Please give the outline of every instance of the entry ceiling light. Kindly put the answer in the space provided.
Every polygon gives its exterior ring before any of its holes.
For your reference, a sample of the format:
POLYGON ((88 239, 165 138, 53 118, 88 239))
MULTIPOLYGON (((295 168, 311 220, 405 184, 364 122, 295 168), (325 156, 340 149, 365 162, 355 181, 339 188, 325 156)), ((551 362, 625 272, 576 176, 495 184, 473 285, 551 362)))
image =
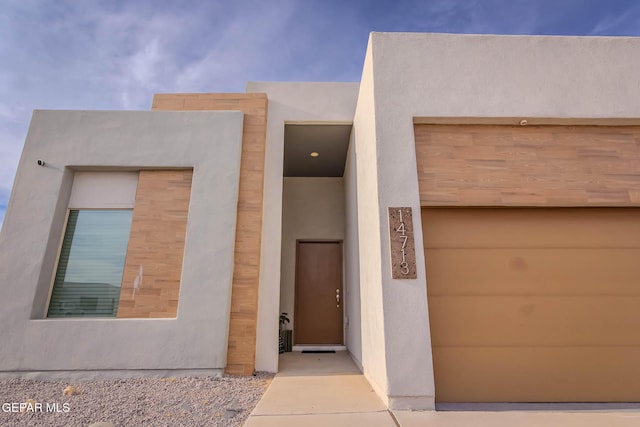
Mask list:
POLYGON ((319 155, 319 153, 315 151, 314 151, 310 153, 310 156, 314 158, 318 157, 319 155))

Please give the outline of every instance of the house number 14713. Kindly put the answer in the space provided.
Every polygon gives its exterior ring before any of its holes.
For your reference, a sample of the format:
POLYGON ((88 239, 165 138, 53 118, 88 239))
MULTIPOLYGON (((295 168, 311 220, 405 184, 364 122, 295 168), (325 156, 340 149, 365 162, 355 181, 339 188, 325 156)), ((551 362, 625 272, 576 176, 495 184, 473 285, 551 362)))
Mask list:
POLYGON ((415 250, 412 216, 412 211, 410 207, 390 207, 388 209, 390 232, 390 244, 391 256, 392 278, 397 279, 416 279, 415 250))

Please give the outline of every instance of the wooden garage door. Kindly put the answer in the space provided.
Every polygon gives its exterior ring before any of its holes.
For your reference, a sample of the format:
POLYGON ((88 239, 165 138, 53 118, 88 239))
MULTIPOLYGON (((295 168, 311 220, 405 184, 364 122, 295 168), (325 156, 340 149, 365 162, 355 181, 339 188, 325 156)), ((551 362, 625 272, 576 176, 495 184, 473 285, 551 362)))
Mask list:
POLYGON ((437 402, 623 402, 640 401, 640 208, 456 208, 424 208, 422 214, 425 248, 428 296, 433 350, 437 402))

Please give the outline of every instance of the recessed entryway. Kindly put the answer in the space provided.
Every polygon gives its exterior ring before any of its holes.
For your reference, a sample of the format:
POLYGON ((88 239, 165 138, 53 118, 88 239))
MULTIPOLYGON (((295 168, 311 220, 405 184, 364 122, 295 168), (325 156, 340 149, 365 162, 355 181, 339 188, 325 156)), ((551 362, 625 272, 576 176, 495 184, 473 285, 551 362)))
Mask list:
POLYGON ((342 243, 345 239, 345 183, 344 176, 352 125, 348 123, 291 123, 285 125, 282 206, 282 232, 280 312, 286 313, 290 321, 283 326, 293 332, 293 351, 312 350, 345 350, 345 330, 348 326, 348 318, 345 313, 346 304, 349 294, 343 290, 344 270, 342 243))

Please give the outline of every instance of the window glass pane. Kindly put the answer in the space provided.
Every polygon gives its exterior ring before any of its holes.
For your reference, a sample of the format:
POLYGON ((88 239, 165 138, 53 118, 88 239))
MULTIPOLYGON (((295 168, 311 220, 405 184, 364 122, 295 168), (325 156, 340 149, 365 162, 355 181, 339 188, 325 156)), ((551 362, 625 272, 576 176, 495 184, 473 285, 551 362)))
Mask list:
POLYGON ((69 215, 48 312, 48 317, 116 317, 122 278, 133 210, 71 210, 69 215))

